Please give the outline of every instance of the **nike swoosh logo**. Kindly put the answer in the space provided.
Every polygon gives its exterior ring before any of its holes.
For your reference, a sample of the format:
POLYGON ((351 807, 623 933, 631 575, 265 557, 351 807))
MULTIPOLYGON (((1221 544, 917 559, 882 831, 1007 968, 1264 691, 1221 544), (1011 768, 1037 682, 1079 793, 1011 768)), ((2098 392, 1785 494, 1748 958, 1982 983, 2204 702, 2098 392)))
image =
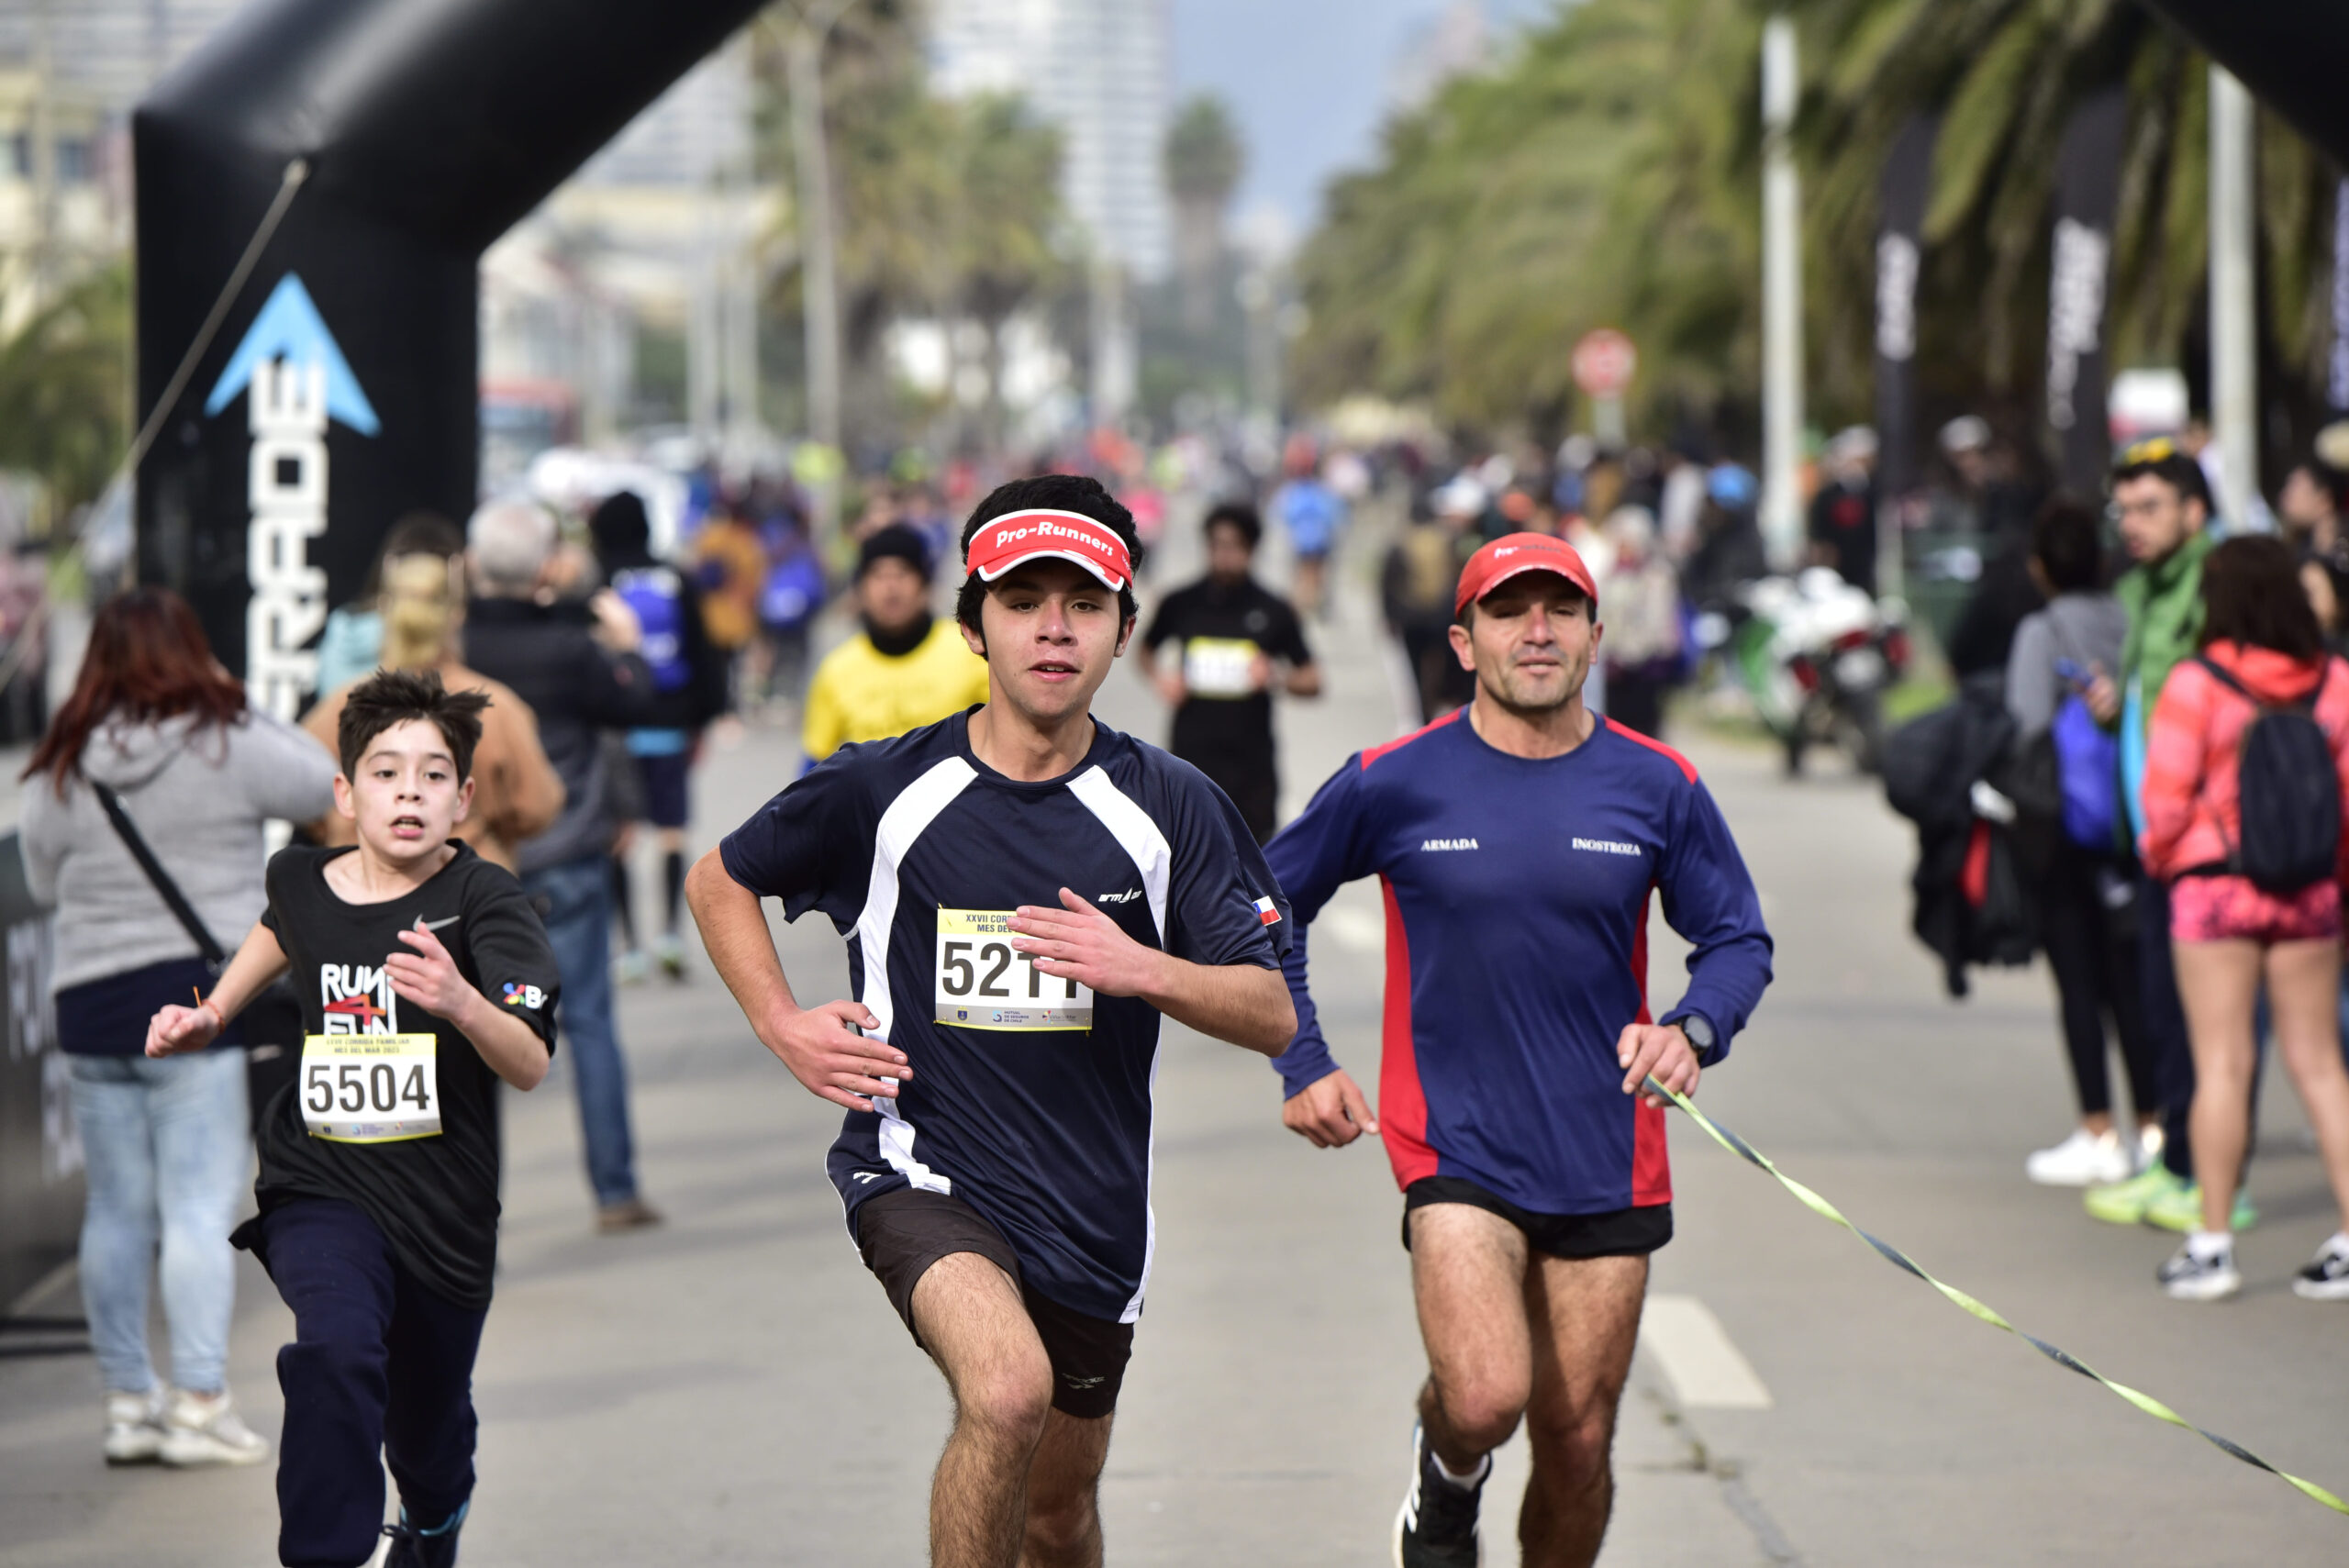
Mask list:
POLYGON ((453 915, 436 921, 427 921, 418 916, 415 929, 427 932, 433 932, 455 923, 462 918, 462 915, 453 915))

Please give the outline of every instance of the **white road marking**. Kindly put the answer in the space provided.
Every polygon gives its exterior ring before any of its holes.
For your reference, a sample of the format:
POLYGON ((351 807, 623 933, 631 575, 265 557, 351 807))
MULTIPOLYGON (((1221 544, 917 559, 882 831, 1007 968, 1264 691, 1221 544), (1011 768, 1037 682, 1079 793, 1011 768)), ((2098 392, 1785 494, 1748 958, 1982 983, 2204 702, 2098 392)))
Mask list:
POLYGON ((1314 923, 1315 931, 1326 930, 1338 944, 1355 951, 1375 952, 1384 950, 1385 923, 1378 916, 1367 910, 1343 906, 1332 906, 1324 908, 1314 923))
POLYGON ((1698 1296, 1658 1293, 1647 1297, 1640 1332, 1640 1343, 1662 1370, 1681 1406, 1691 1408, 1761 1409, 1772 1407, 1773 1399, 1752 1366, 1733 1344, 1720 1322, 1698 1296))

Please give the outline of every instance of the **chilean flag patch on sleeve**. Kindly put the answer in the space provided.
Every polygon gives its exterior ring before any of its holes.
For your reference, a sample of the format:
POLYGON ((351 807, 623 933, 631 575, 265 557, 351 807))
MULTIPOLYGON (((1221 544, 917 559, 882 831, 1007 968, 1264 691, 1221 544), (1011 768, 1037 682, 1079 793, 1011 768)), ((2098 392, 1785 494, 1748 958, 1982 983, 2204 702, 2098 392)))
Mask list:
POLYGON ((1261 924, 1266 926, 1279 922, 1282 917, 1271 896, 1254 899, 1254 907, 1259 916, 1261 924))

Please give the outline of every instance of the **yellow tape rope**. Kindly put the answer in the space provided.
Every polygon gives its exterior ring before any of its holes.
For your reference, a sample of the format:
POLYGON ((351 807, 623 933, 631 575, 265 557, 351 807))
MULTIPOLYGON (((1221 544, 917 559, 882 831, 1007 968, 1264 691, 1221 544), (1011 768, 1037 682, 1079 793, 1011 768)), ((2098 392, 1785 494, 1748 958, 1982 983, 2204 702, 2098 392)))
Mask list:
POLYGON ((2105 1377, 2065 1351, 2018 1329, 1997 1311, 1969 1295, 1934 1278, 1902 1252, 1855 1225, 1819 1194, 1787 1175, 1737 1134, 1711 1120, 1688 1099, 1648 1078, 1646 1090, 1667 1098, 1723 1148, 1768 1173, 1813 1212, 1853 1232, 1884 1259, 1929 1285, 1977 1319, 2019 1337, 2055 1363, 2092 1380, 2152 1418, 2193 1432, 2229 1455, 2281 1479, 2301 1493, 2338 1513, 2349 1516, 2349 1503, 2322 1486, 2283 1471, 2237 1443, 2190 1422, 2158 1399, 2105 1377))

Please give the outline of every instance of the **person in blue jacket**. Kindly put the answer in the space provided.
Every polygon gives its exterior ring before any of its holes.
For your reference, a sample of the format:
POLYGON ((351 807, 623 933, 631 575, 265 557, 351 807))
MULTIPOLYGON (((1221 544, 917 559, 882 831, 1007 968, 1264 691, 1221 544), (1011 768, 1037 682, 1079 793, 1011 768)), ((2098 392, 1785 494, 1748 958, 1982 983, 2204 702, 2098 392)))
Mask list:
POLYGON ((1478 549, 1461 572, 1451 642, 1477 684, 1471 706, 1347 762, 1265 852, 1298 925, 1285 964, 1300 1027, 1276 1065, 1286 1084, 1285 1125, 1324 1149, 1380 1130, 1405 1200, 1403 1232, 1431 1373, 1419 1396, 1411 1482, 1395 1529, 1402 1568, 1476 1563, 1478 1496, 1495 1449, 1524 1421, 1534 1462, 1519 1526, 1528 1568, 1594 1562, 1612 1505, 1611 1434, 1641 1318, 1650 1255, 1673 1234, 1663 1099, 1640 1092, 1646 1077, 1684 1095, 1725 1054, 1771 979, 1771 947, 1755 893, 1723 817, 1687 759, 1590 711, 1581 693, 1602 634, 1593 578, 1573 548, 1549 536, 1515 533, 1478 549), (1386 969, 1380 1118, 1330 1054, 1307 987, 1308 924, 1344 882, 1378 876, 1386 910, 1386 969), (1683 999, 1656 1022, 1646 1006, 1646 915, 1656 892, 1669 925, 1694 945, 1683 999))
MULTIPOLYGON (((640 651, 665 705, 662 724, 628 730, 625 741, 640 774, 647 818, 657 832, 663 861, 663 924, 657 951, 662 967, 673 980, 684 977, 681 923, 692 766, 698 754, 701 729, 728 708, 729 675, 726 655, 707 635, 698 586, 689 575, 651 555, 650 519, 640 496, 624 490, 603 500, 590 517, 589 534, 609 585, 634 612, 641 627, 640 651)), ((614 906, 624 951, 615 968, 624 982, 642 979, 646 966, 638 951, 625 840, 613 857, 614 906)))

